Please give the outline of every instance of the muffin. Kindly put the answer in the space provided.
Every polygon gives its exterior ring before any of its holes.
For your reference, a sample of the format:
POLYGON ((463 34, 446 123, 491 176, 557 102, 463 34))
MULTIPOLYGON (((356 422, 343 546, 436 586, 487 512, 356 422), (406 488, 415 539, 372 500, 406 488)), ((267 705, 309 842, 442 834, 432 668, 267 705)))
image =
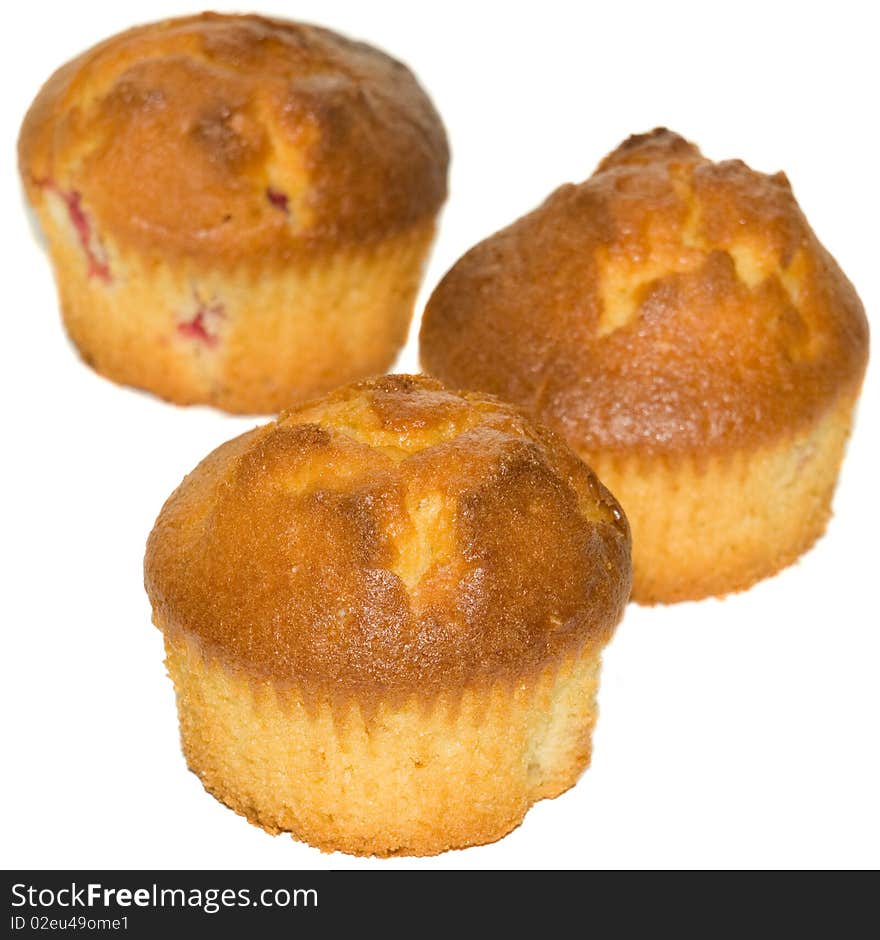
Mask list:
POLYGON ((139 27, 112 37, 60 68, 43 87, 25 117, 19 141, 19 164, 26 191, 48 241, 66 327, 84 360, 103 375, 178 403, 208 403, 233 412, 271 412, 345 382, 387 370, 405 339, 438 211, 445 198, 448 151, 443 125, 429 100, 408 68, 378 50, 320 28, 255 16, 204 14, 139 27))
POLYGON ((146 586, 167 651, 167 667, 175 686, 184 755, 209 792, 270 833, 285 831, 322 849, 374 855, 427 854, 496 840, 518 825, 531 804, 569 789, 589 763, 600 657, 628 599, 631 577, 629 529, 617 502, 553 432, 530 423, 518 410, 482 394, 458 394, 425 377, 389 376, 343 388, 222 445, 192 472, 165 504, 150 536, 145 559, 146 586))
POLYGON ((793 562, 823 533, 867 361, 868 326, 854 288, 808 226, 784 175, 764 176, 737 160, 713 163, 679 135, 660 129, 625 141, 585 183, 560 187, 536 210, 474 247, 454 265, 430 298, 421 329, 422 367, 452 385, 494 393, 518 404, 559 432, 621 501, 633 530, 634 599, 645 604, 695 599, 742 590, 793 562))

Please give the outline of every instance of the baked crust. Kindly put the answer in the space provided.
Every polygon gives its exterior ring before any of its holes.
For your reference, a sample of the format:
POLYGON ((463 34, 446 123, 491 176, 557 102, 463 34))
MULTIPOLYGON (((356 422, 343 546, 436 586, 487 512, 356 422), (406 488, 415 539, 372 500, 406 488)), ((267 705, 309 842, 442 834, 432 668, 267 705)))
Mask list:
POLYGON ((331 702, 307 705, 295 691, 280 695, 270 682, 261 684, 214 661, 207 661, 188 643, 166 636, 166 666, 175 688, 183 751, 189 766, 213 796, 273 835, 284 831, 325 851, 342 851, 360 855, 426 855, 498 840, 521 822, 530 805, 541 799, 554 798, 572 786, 590 763, 600 665, 600 652, 591 649, 512 687, 504 682, 437 699, 428 706, 416 696, 397 706, 333 708, 331 702))
POLYGON ((471 249, 451 269, 430 297, 421 329, 421 355, 426 370, 456 387, 479 388, 518 403, 561 432, 580 454, 717 454, 770 441, 820 420, 832 403, 858 390, 867 362, 868 328, 862 305, 849 281, 810 229, 783 174, 764 176, 737 160, 712 163, 695 146, 666 129, 630 138, 605 159, 584 184, 562 186, 539 208, 471 249))
POLYGON ((137 27, 107 39, 60 68, 41 89, 24 120, 19 141, 19 163, 30 200, 37 205, 48 187, 59 188, 84 205, 99 231, 109 231, 117 243, 148 253, 232 264, 258 254, 262 266, 273 256, 286 262, 345 245, 370 243, 430 220, 445 199, 448 149, 442 122, 408 68, 376 49, 321 28, 268 18, 207 13, 137 27))
POLYGON ((625 508, 633 536, 633 585, 630 599, 640 604, 671 603, 739 592, 791 565, 822 536, 830 519, 832 500, 851 425, 854 398, 847 394, 815 425, 790 434, 773 443, 728 454, 688 456, 594 455, 592 466, 625 508))
POLYGON ((631 580, 629 529, 620 507, 587 467, 551 431, 533 426, 518 410, 485 395, 452 393, 434 380, 418 376, 389 376, 350 386, 298 408, 218 448, 189 475, 165 505, 149 538, 145 562, 146 585, 157 623, 171 640, 181 637, 226 666, 324 703, 354 700, 364 709, 416 695, 423 699, 501 681, 517 682, 607 642, 628 598, 631 580))
POLYGON ((105 240, 107 269, 112 272, 112 285, 96 278, 85 264, 81 241, 72 237, 65 215, 41 212, 55 270, 64 325, 85 362, 108 379, 146 390, 178 404, 207 403, 231 412, 270 415, 346 383, 388 371, 405 341, 423 272, 424 260, 435 232, 432 221, 363 249, 338 250, 307 265, 269 266, 263 272, 255 261, 246 269, 204 271, 199 265, 154 265, 134 254, 122 257, 105 240))

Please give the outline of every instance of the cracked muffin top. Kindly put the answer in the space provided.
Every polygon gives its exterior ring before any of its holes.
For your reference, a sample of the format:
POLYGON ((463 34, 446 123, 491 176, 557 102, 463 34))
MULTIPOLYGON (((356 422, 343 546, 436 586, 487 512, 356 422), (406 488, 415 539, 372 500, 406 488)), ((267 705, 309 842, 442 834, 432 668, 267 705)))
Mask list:
POLYGON ((628 599, 631 577, 629 529, 619 505, 592 473, 552 431, 533 425, 521 412, 486 395, 453 393, 431 378, 397 375, 356 384, 306 404, 219 447, 188 476, 164 506, 148 541, 144 575, 159 627, 196 644, 203 653, 251 676, 331 698, 449 694, 485 681, 521 679, 608 638, 628 599))
POLYGON ((41 89, 24 120, 19 141, 19 163, 30 200, 37 203, 47 185, 81 196, 101 228, 122 244, 206 259, 230 259, 256 251, 287 259, 333 246, 370 242, 431 219, 445 199, 448 150, 442 122, 413 75, 404 65, 374 48, 320 28, 274 19, 209 13, 137 27, 106 40, 60 68, 41 89))
POLYGON ((582 184, 561 186, 539 208, 471 249, 449 270, 429 301, 421 331, 421 355, 425 370, 456 386, 482 389, 516 402, 561 432, 580 453, 718 451, 772 438, 815 420, 842 392, 857 390, 866 366, 869 329, 856 291, 808 226, 784 174, 762 175, 736 159, 714 164, 693 145, 665 128, 631 138, 602 161, 594 175, 582 184))

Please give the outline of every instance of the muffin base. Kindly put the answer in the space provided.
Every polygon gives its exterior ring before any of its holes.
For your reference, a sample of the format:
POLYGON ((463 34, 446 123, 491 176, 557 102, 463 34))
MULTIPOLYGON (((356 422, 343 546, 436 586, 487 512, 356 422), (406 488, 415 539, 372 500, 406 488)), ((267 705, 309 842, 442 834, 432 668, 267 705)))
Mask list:
POLYGON ((727 455, 635 457, 581 454, 623 507, 632 529, 634 578, 631 599, 645 605, 693 600, 741 591, 795 562, 824 532, 831 514, 831 504, 850 429, 857 394, 846 394, 811 428, 792 434, 771 446, 727 455))
POLYGON ((123 251, 104 235, 93 232, 86 212, 53 187, 46 189, 38 215, 49 244, 65 327, 84 360, 102 375, 118 383, 144 389, 177 404, 210 404, 234 413, 271 413, 344 383, 387 371, 404 343, 434 230, 433 221, 370 246, 348 248, 305 262, 241 265, 227 270, 201 267, 182 259, 173 264, 123 251))
POLYGON ((206 660, 192 643, 166 635, 167 666, 176 690, 183 751, 189 766, 213 796, 270 833, 286 832, 323 850, 362 855, 425 855, 495 841, 517 826, 533 802, 557 796, 572 786, 589 763, 601 653, 593 649, 537 676, 515 684, 467 690, 452 699, 428 703, 412 698, 399 705, 380 703, 367 713, 355 704, 308 703, 299 693, 252 681, 214 661, 206 660))

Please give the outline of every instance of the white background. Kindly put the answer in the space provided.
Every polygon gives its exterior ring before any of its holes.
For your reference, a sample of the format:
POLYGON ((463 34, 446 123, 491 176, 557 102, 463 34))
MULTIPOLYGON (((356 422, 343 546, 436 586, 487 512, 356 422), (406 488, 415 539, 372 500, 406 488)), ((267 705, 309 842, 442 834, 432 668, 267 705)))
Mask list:
MULTIPOLYGON (((374 860, 325 855, 286 836, 270 837, 214 801, 187 770, 179 750, 173 695, 142 583, 143 544, 164 498, 212 447, 256 423, 198 408, 180 409, 103 381, 79 362, 63 333, 48 261, 29 229, 17 177, 13 145, 24 110, 49 72, 86 46, 136 22, 190 12, 184 4, 78 2, 20 4, 7 27, 1 85, 3 317, 2 571, 3 831, 0 860, 4 867, 136 868, 877 866, 880 862, 878 535, 878 387, 876 367, 870 370, 828 534, 799 564, 740 597, 660 609, 630 608, 605 658, 593 765, 573 791, 533 808, 520 828, 496 844, 422 860, 374 860)), ((317 22, 382 46, 414 67, 446 121, 453 149, 451 195, 420 302, 461 251, 530 208, 563 181, 582 180, 625 135, 665 124, 694 139, 711 158, 741 157, 762 171, 785 170, 813 227, 857 286, 869 314, 880 309, 876 25, 867 3, 508 3, 266 2, 261 10, 317 22)), ((416 324, 397 369, 417 370, 416 324)))

